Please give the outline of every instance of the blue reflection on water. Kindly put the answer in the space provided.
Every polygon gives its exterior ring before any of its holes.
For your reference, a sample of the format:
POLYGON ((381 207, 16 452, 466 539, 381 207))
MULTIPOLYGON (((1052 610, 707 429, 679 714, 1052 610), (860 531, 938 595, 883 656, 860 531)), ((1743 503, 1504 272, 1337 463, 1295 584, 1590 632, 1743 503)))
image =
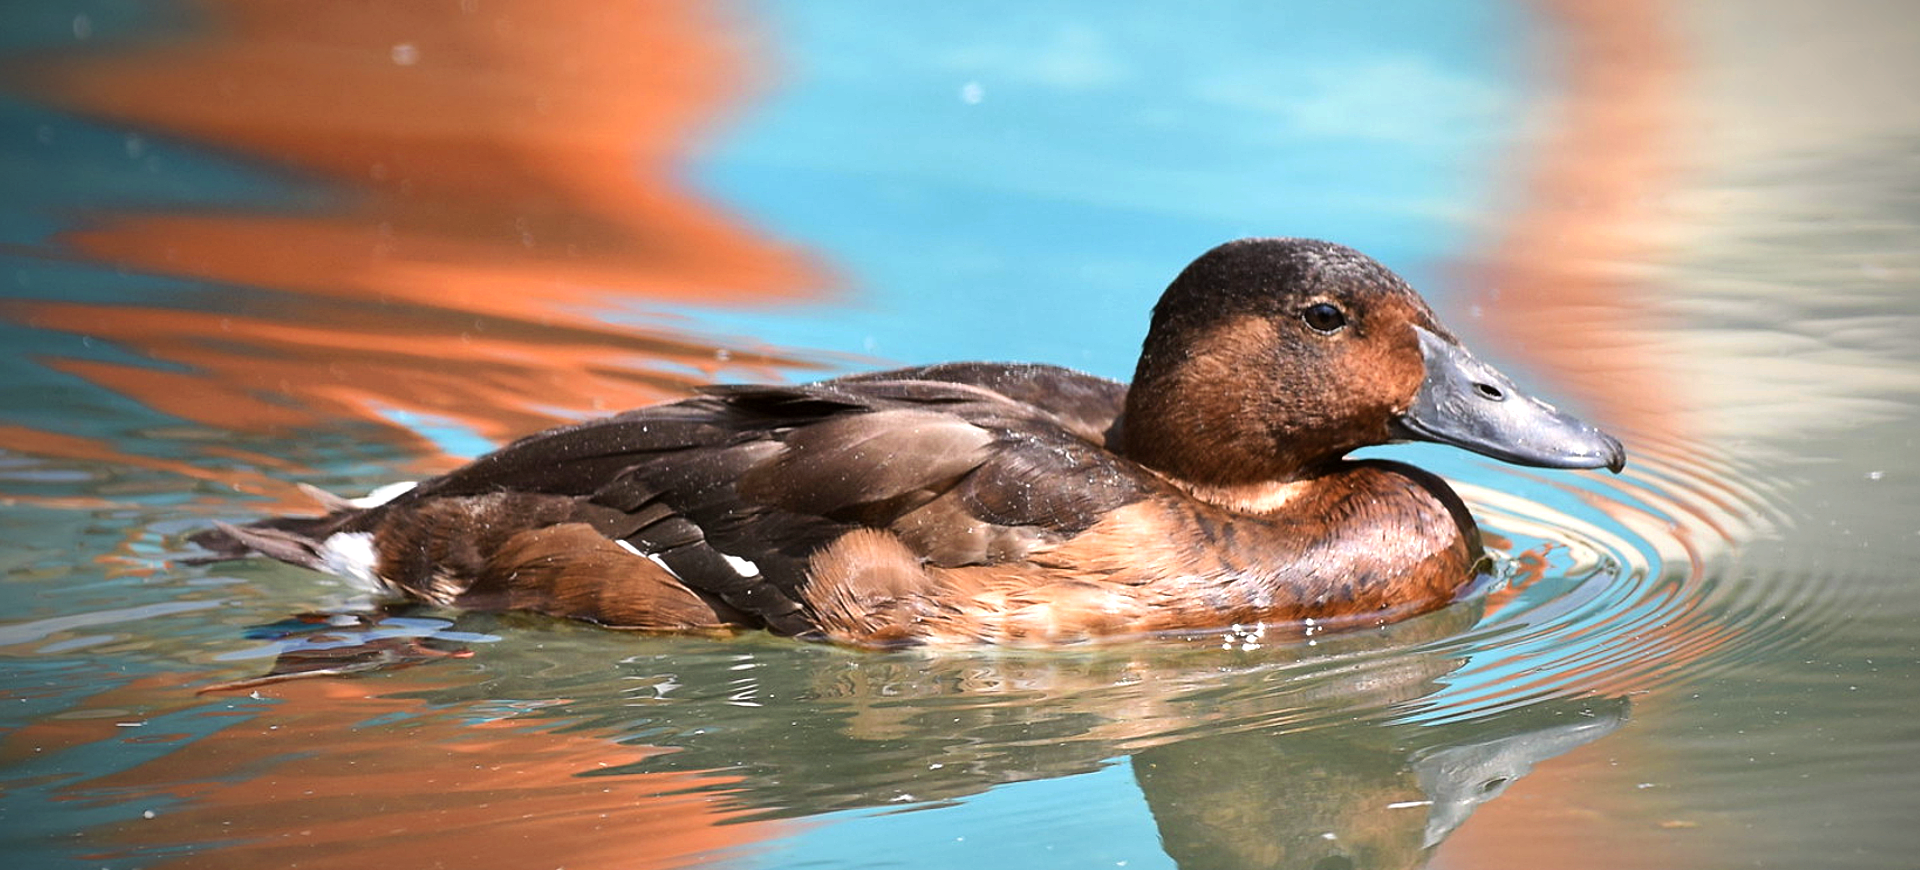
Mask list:
POLYGON ((830 824, 809 827, 754 858, 759 867, 869 867, 962 868, 1043 866, 1122 867, 1131 870, 1153 870, 1177 866, 1162 849, 1154 819, 1127 765, 1122 762, 1095 772, 992 789, 951 806, 909 811, 855 810, 815 817, 830 824), (874 843, 887 843, 892 861, 876 853, 874 843))
POLYGON ((784 84, 701 160, 697 181, 773 233, 822 253, 858 294, 858 304, 701 315, 728 330, 907 363, 979 358, 1047 360, 1127 378, 1153 298, 1181 266, 1214 243, 1245 235, 1312 235, 1351 244, 1394 266, 1423 289, 1435 288, 1433 265, 1460 249, 1472 228, 1463 221, 1501 193, 1498 161, 1520 121, 1515 30, 1527 25, 1507 3, 1354 4, 1320 2, 1149 7, 1014 3, 900 11, 884 4, 769 4, 784 84))

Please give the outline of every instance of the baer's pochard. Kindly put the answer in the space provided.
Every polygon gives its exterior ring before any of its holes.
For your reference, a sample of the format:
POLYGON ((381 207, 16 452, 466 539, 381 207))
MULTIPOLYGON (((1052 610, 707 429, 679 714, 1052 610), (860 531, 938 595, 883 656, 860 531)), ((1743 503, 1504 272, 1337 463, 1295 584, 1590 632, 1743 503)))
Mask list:
POLYGON ((1394 461, 1345 459, 1354 449, 1408 439, 1448 443, 1519 465, 1621 470, 1625 451, 1618 440, 1528 395, 1465 350, 1403 279, 1354 249, 1307 239, 1247 239, 1218 246, 1186 267, 1157 303, 1131 386, 1050 365, 955 363, 862 374, 796 386, 714 386, 691 398, 533 434, 443 476, 355 500, 321 496, 327 514, 218 526, 194 538, 222 558, 259 554, 348 577, 379 593, 461 608, 534 611, 613 627, 664 631, 746 627, 867 647, 925 643, 1063 643, 1108 636, 1262 623, 1379 624, 1444 607, 1474 577, 1482 546, 1470 512, 1440 477, 1394 461))

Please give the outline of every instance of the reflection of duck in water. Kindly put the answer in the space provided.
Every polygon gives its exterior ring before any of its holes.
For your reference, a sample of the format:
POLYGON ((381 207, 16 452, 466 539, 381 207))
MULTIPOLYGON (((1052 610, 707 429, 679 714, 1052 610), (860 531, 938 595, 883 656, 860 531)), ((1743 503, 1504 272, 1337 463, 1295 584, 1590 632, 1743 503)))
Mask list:
MULTIPOLYGON (((474 697, 555 699, 516 717, 515 730, 531 735, 549 728, 661 749, 622 767, 593 766, 580 772, 597 776, 726 773, 725 803, 742 818, 809 817, 864 808, 943 805, 1017 783, 1092 774, 1125 759, 1145 799, 1127 818, 1102 820, 1099 825, 1153 825, 1166 852, 1189 868, 1418 868, 1472 813, 1538 764, 1612 732, 1628 711, 1625 700, 1552 698, 1508 709, 1436 708, 1430 702, 1464 660, 1442 642, 1478 623, 1477 601, 1382 629, 1320 636, 1316 647, 1294 644, 1224 652, 1215 644, 1159 642, 1104 646, 1073 652, 982 649, 855 655, 762 642, 693 645, 667 638, 605 638, 557 625, 491 653, 483 689, 463 681, 422 695, 432 706, 468 704, 474 697), (1408 710, 1445 713, 1441 721, 1396 719, 1408 710), (609 670, 606 653, 615 647, 621 662, 609 670)), ((422 629, 423 619, 353 627, 338 618, 306 627, 329 649, 363 635, 384 661, 397 632, 422 629)), ((466 614, 432 641, 498 631, 503 616, 466 614)), ((995 805, 1047 809, 1046 798, 1010 796, 995 805)))
POLYGON ((1414 751, 1391 745, 1382 729, 1277 734, 1253 732, 1204 738, 1150 749, 1132 758, 1133 769, 1154 815, 1166 851, 1184 868, 1299 868, 1303 870, 1348 870, 1422 867, 1433 852, 1476 808, 1494 798, 1538 764, 1611 733, 1627 718, 1625 699, 1595 699, 1582 702, 1554 702, 1506 713, 1486 721, 1429 730, 1414 751))
POLYGON ((860 645, 929 642, 1059 643, 1107 635, 1261 622, 1379 623, 1431 610, 1450 602, 1481 556, 1476 528, 1462 503, 1438 477, 1395 462, 1343 460, 1352 449, 1404 439, 1440 441, 1531 466, 1620 469, 1625 452, 1615 439, 1532 398, 1460 347, 1406 282, 1359 252, 1320 241, 1265 239, 1228 243, 1199 258, 1174 281, 1156 307, 1132 387, 1051 366, 961 363, 866 374, 800 386, 738 386, 528 437, 454 472, 373 500, 330 500, 323 518, 279 518, 201 533, 196 540, 226 557, 258 553, 354 578, 381 592, 475 609, 523 609, 628 628, 674 630, 747 625, 860 645))

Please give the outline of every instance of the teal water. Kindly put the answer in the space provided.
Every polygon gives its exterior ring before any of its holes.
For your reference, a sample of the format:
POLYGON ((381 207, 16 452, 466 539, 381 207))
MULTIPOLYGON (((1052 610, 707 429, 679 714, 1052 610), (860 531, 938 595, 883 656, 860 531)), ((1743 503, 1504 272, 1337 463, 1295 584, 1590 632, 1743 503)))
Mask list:
POLYGON ((1196 13, 1071 3, 906 11, 886 4, 742 4, 672 39, 714 46, 748 72, 673 156, 672 187, 639 169, 578 182, 591 117, 669 104, 697 75, 644 100, 507 57, 568 44, 586 66, 621 62, 580 9, 479 3, 270 30, 219 5, 50 3, 8 12, 0 85, 0 603, 0 849, 29 867, 480 865, 816 867, 1890 867, 1911 861, 1920 759, 1920 479, 1910 466, 1920 408, 1920 177, 1909 14, 1854 6, 1809 22, 1789 4, 1702 4, 1625 22, 1506 2, 1231 4, 1196 13), (1250 233, 1321 235, 1368 251, 1411 278, 1465 338, 1544 393, 1622 432, 1634 456, 1622 478, 1524 471, 1433 447, 1388 451, 1453 478, 1499 544, 1496 574, 1469 602, 1401 625, 1278 645, 1247 637, 1071 650, 868 654, 771 640, 637 637, 540 619, 419 609, 354 620, 352 595, 327 579, 275 564, 185 564, 184 532, 297 504, 276 479, 353 493, 432 470, 530 427, 677 393, 709 378, 803 378, 873 365, 970 358, 1047 360, 1123 378, 1159 288, 1199 250, 1250 233), (378 105, 361 74, 400 94, 464 40, 488 40, 420 111, 375 112, 262 145, 290 116, 220 101, 231 63, 295 106, 378 105), (344 648, 362 653, 356 673, 205 694, 196 690, 344 648), (521 119, 522 84, 577 122, 532 149, 463 98, 521 119), (213 71, 173 109, 115 106, 112 94, 210 58, 213 71), (1609 27, 1638 52, 1598 67, 1663 75, 1654 89, 1614 92, 1575 61, 1609 27), (465 181, 422 168, 411 187, 341 157, 366 129, 381 167, 479 165, 465 181), (610 189, 641 203, 703 202, 745 242, 663 206, 607 205, 610 189), (1555 186, 1556 164, 1629 167, 1603 187, 1555 186), (279 229, 229 242, 149 216, 279 229), (162 51, 77 91, 73 69, 162 51), (253 67, 229 43, 312 65, 253 67), (584 270, 611 233, 623 253, 584 270))

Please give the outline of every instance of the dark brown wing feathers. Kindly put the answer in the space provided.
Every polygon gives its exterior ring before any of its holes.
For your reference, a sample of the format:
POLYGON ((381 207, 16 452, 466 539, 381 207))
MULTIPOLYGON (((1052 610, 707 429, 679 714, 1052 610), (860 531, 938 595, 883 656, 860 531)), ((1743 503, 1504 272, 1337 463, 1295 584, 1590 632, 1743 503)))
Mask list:
POLYGON ((737 482, 737 494, 744 500, 851 522, 882 523, 932 499, 983 463, 996 439, 992 433, 951 414, 914 407, 843 415, 792 431, 784 440, 782 451, 746 471, 737 482))
POLYGON ((1126 385, 1051 365, 960 362, 845 377, 839 383, 852 384, 885 380, 981 387, 1031 413, 1043 413, 1054 423, 1088 443, 1104 444, 1125 403, 1126 385))

